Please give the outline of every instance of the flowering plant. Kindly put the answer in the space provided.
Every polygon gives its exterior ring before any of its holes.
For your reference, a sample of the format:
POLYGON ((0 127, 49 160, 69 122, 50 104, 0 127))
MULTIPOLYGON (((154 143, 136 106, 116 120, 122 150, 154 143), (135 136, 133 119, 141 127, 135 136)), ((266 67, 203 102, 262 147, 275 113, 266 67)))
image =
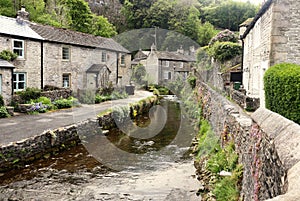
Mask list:
POLYGON ((29 110, 29 113, 34 113, 36 112, 41 113, 45 113, 49 108, 49 106, 47 105, 45 105, 41 102, 37 103, 34 103, 29 110))

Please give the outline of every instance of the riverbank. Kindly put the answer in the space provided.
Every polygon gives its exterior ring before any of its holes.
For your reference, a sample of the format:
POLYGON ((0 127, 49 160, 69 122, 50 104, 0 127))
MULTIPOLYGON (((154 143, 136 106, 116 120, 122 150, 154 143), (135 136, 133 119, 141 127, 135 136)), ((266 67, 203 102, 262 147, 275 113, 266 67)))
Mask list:
POLYGON ((50 153, 54 153, 59 152, 59 150, 69 146, 74 146, 81 141, 77 132, 78 129, 91 121, 97 122, 97 114, 115 106, 119 106, 126 105, 140 101, 152 95, 152 93, 144 91, 137 91, 135 95, 125 99, 110 101, 101 104, 93 105, 83 105, 79 107, 66 110, 62 110, 55 112, 36 115, 28 115, 15 117, 1 120, 0 125, 1 132, 0 137, 0 171, 4 171, 12 167, 23 166, 28 163, 42 157, 46 157, 50 153))

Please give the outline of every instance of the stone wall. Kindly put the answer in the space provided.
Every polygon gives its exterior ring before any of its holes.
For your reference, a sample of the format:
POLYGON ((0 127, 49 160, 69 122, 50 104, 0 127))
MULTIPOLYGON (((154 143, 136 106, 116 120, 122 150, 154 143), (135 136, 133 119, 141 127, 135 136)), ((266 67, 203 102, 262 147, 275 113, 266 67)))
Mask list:
MULTIPOLYGON (((264 200, 284 193, 286 183, 285 179, 286 175, 286 168, 283 164, 279 152, 280 152, 275 145, 274 140, 267 131, 263 130, 260 126, 261 121, 257 123, 238 106, 228 100, 224 97, 213 90, 207 85, 203 83, 198 83, 198 93, 203 104, 203 115, 211 124, 214 131, 220 138, 226 136, 234 140, 237 153, 239 154, 239 163, 242 163, 244 168, 241 193, 241 198, 246 201, 259 200, 264 200)), ((274 122, 278 122, 275 119, 274 122)))
POLYGON ((68 97, 72 96, 72 90, 70 89, 61 89, 59 90, 45 91, 41 92, 41 96, 43 96, 47 97, 51 99, 51 101, 54 101, 61 98, 70 98, 68 97))
MULTIPOLYGON (((51 153, 56 152, 69 146, 73 146, 80 142, 82 136, 80 136, 85 129, 93 126, 95 130, 101 130, 100 125, 104 126, 111 123, 112 119, 107 120, 100 118, 96 120, 96 116, 95 119, 91 119, 72 125, 52 130, 45 131, 38 135, 2 146, 0 148, 0 172, 4 172, 10 169, 15 166, 21 166, 25 164, 40 158, 45 157, 51 153)), ((140 114, 148 111, 152 105, 157 103, 158 99, 157 97, 150 97, 130 105, 131 111, 134 109, 140 114)))
POLYGON ((258 98, 252 98, 247 96, 243 91, 235 90, 230 90, 230 96, 232 100, 236 103, 242 108, 248 111, 254 111, 260 107, 260 103, 258 98))
POLYGON ((1 68, 0 66, 0 74, 2 78, 1 82, 0 80, 0 85, 2 82, 2 85, 0 87, 1 88, 0 93, 3 97, 3 98, 5 105, 8 105, 10 103, 12 91, 12 86, 11 79, 12 69, 6 68, 1 68))

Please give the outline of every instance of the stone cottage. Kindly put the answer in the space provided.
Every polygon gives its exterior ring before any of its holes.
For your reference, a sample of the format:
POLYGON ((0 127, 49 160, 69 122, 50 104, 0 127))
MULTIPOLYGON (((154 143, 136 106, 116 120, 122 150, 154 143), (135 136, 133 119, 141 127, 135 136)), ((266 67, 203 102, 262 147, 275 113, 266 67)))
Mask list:
POLYGON ((157 51, 155 45, 152 44, 151 51, 139 51, 136 56, 133 62, 142 64, 145 68, 149 78, 150 82, 156 84, 161 84, 170 81, 175 80, 176 76, 181 75, 185 80, 189 74, 196 60, 195 56, 195 52, 192 47, 190 51, 187 55, 181 48, 177 52, 163 51, 157 51))
POLYGON ((296 0, 268 0, 263 5, 259 12, 250 23, 244 23, 241 29, 241 39, 243 43, 243 85, 249 97, 256 98, 260 98, 260 103, 261 107, 265 106, 264 90, 263 83, 263 77, 265 72, 269 67, 279 63, 286 62, 300 64, 300 37, 299 39, 300 28, 299 24, 300 15, 299 11, 300 7, 300 1, 296 0))
MULTIPOLYGON (((122 86, 129 83, 129 73, 131 58, 130 52, 112 39, 82 33, 65 29, 37 24, 27 20, 28 15, 24 9, 19 12, 17 19, 0 16, 0 52, 4 50, 9 50, 19 55, 13 63, 14 67, 12 81, 10 84, 13 92, 23 90, 27 87, 43 88, 46 85, 69 88, 75 91, 79 89, 104 87, 110 83, 116 86, 122 86)), ((12 92, 2 90, 1 93, 5 98, 7 104, 12 92)), ((0 75, 2 87, 4 89, 4 75, 2 71, 3 67, 1 67, 0 75)))

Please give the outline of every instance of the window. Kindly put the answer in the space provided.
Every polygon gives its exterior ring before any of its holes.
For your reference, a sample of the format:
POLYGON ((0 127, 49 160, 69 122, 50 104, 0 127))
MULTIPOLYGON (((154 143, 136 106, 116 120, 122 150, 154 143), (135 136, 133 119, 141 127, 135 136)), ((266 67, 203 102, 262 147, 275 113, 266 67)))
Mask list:
POLYGON ((13 76, 13 85, 14 91, 20 91, 25 89, 26 87, 26 73, 14 73, 13 76))
POLYGON ((64 73, 63 76, 63 87, 65 88, 69 88, 70 86, 71 74, 69 73, 64 73))
POLYGON ((165 66, 168 67, 169 67, 169 61, 165 61, 165 66))
POLYGON ((17 54, 18 56, 18 58, 24 58, 24 41, 22 40, 12 40, 13 44, 13 52, 17 54))
POLYGON ((106 62, 107 60, 107 56, 106 51, 102 51, 102 55, 101 60, 102 62, 106 62))
POLYGON ((180 64, 180 68, 183 68, 184 65, 182 61, 180 64))
POLYGON ((62 47, 62 59, 65 60, 70 60, 70 48, 68 47, 62 47))
POLYGON ((163 76, 165 80, 170 80, 171 78, 171 72, 165 71, 164 74, 164 76, 163 76))
POLYGON ((121 65, 125 65, 125 54, 122 54, 121 57, 121 65))

